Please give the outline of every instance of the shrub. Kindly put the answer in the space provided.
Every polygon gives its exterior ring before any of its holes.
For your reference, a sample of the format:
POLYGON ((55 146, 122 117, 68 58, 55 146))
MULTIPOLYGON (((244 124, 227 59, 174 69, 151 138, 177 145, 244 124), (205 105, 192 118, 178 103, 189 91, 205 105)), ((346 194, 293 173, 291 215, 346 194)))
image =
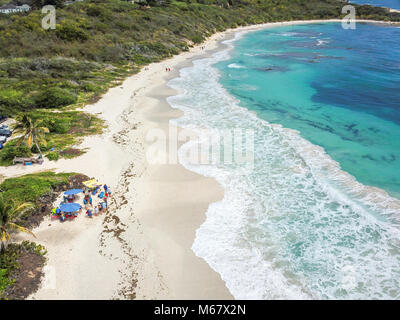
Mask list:
POLYGON ((28 107, 32 106, 34 103, 30 96, 26 95, 23 91, 19 90, 9 89, 2 89, 4 90, 0 90, 0 109, 3 114, 9 114, 9 111, 16 108, 21 108, 21 106, 25 109, 28 107))
POLYGON ((3 163, 11 164, 14 157, 28 157, 32 155, 32 154, 30 150, 26 145, 22 144, 18 146, 14 145, 16 144, 11 142, 9 144, 8 142, 0 152, 0 161, 3 163))
POLYGON ((65 89, 55 87, 49 88, 44 91, 40 92, 35 98, 35 103, 37 107, 46 108, 54 108, 64 106, 75 103, 77 100, 77 96, 65 89))
POLYGON ((53 161, 57 161, 59 158, 59 153, 56 151, 52 152, 49 152, 46 156, 49 160, 53 161))
POLYGON ((91 5, 86 9, 86 13, 90 16, 96 17, 100 17, 109 18, 111 15, 110 11, 98 5, 91 5))
POLYGON ((84 41, 88 39, 89 37, 88 33, 80 28, 77 24, 69 23, 63 23, 59 25, 57 25, 56 32, 57 36, 62 39, 68 41, 84 41))

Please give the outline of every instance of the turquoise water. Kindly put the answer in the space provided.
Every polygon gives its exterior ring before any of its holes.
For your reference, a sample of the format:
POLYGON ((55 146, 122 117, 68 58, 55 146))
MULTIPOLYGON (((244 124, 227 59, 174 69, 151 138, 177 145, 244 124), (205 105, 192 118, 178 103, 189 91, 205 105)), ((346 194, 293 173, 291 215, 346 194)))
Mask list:
POLYGON ((339 23, 320 26, 302 26, 288 27, 252 33, 236 43, 231 59, 221 62, 217 66, 221 72, 221 82, 228 91, 240 100, 242 105, 251 110, 256 111, 261 118, 299 131, 302 136, 313 143, 323 147, 334 160, 338 161, 343 169, 353 175, 362 183, 384 189, 394 196, 400 197, 400 28, 392 27, 379 27, 360 23, 355 31, 342 29, 339 23))
MULTIPOLYGON (((242 35, 237 32, 235 40, 226 42, 229 48, 216 52, 212 57, 193 61, 193 66, 180 70, 180 76, 168 83, 179 93, 167 99, 170 105, 184 111, 184 116, 176 120, 178 125, 196 132, 200 139, 184 144, 179 151, 180 163, 194 172, 217 179, 224 189, 224 198, 208 208, 205 221, 197 231, 192 250, 219 273, 236 299, 398 299, 400 295, 400 201, 380 189, 366 186, 375 185, 398 195, 399 123, 399 99, 398 28, 359 24, 355 31, 344 32, 337 23, 329 23, 287 27, 276 27, 242 35), (222 130, 240 129, 254 132, 254 160, 250 168, 242 164, 221 162, 202 164, 189 161, 184 155, 199 147, 215 146, 219 143, 209 140, 222 130)), ((245 145, 235 146, 240 151, 245 151, 245 145)))
POLYGON ((377 6, 385 7, 395 9, 399 9, 400 11, 400 0, 352 0, 351 3, 362 4, 367 4, 377 6))

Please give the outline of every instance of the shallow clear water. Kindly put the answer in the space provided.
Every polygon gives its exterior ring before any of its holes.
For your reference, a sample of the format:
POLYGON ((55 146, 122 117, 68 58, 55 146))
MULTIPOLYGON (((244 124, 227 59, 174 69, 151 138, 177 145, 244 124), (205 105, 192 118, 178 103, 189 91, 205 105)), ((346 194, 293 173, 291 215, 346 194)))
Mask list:
MULTIPOLYGON (((380 93, 392 85, 393 75, 399 70, 390 62, 397 47, 392 38, 399 35, 395 29, 365 25, 359 26, 350 37, 339 30, 340 24, 323 24, 273 28, 247 34, 235 42, 233 51, 224 50, 217 53, 211 58, 194 61, 194 66, 180 71, 180 77, 168 83, 180 93, 167 99, 171 105, 184 111, 185 115, 177 120, 178 125, 197 131, 201 141, 186 143, 180 150, 180 161, 191 170, 217 179, 225 189, 224 200, 209 206, 205 223, 198 230, 192 250, 218 272, 236 299, 273 299, 302 298, 343 299, 380 298, 397 299, 400 294, 400 201, 379 190, 359 183, 331 158, 342 159, 351 167, 353 157, 357 163, 363 178, 369 179, 374 176, 369 170, 390 176, 389 170, 384 166, 364 164, 362 154, 372 154, 375 159, 379 153, 394 152, 397 161, 398 139, 392 139, 392 134, 398 135, 399 120, 395 102, 398 92, 393 87, 391 97, 385 99, 384 110, 375 110, 380 101, 356 104, 355 92, 373 93, 380 93), (234 164, 195 165, 185 160, 185 152, 207 142, 208 137, 197 128, 219 129, 232 128, 252 129, 255 134, 253 170, 234 164), (365 39, 372 40, 362 32, 380 34, 374 45, 365 46, 365 39), (378 53, 379 63, 372 64, 374 59, 364 59, 372 52, 378 53), (364 83, 372 73, 373 83, 364 83), (348 69, 337 64, 348 62, 348 69), (386 46, 387 52, 375 49, 386 46), (353 86, 351 91, 346 89, 349 83, 353 86)), ((389 184, 385 179, 373 178, 374 185, 381 184, 394 193, 398 191, 398 174, 393 172, 389 184)))

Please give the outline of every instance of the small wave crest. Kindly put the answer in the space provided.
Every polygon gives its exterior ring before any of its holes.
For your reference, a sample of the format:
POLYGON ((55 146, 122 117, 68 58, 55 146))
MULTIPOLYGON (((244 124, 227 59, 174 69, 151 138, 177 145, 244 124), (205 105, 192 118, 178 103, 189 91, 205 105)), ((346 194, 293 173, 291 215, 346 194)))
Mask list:
POLYGON ((229 63, 228 67, 234 69, 241 69, 245 68, 244 66, 234 63, 230 64, 229 63))

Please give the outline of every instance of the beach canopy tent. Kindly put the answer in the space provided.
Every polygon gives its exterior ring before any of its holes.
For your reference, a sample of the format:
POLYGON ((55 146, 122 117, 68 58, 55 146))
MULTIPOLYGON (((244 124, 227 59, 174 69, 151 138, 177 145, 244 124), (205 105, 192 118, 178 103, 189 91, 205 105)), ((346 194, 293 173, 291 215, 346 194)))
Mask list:
POLYGON ((66 195, 74 195, 82 192, 82 189, 72 189, 68 190, 65 192, 63 193, 66 195))
POLYGON ((79 211, 81 209, 81 205, 77 203, 69 203, 67 204, 63 204, 59 207, 62 212, 70 213, 73 212, 79 211))
POLYGON ((101 184, 101 183, 96 180, 96 179, 93 179, 83 182, 83 186, 84 185, 90 189, 96 188, 102 185, 101 184))

